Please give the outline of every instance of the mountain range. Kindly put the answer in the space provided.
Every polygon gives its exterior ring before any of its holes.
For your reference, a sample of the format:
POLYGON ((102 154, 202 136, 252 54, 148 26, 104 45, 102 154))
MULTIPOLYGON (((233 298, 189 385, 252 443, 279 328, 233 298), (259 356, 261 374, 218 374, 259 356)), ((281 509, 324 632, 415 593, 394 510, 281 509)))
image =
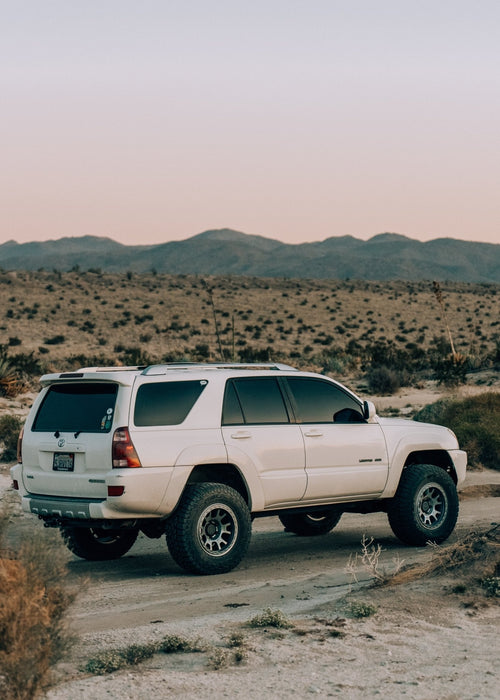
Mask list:
POLYGON ((483 283, 500 283, 500 245, 474 242, 445 238, 422 242, 394 233, 379 234, 366 241, 350 236, 332 237, 320 242, 289 244, 257 235, 251 235, 229 229, 208 230, 185 240, 152 245, 125 245, 104 237, 85 236, 19 244, 13 240, 0 245, 0 267, 5 270, 69 270, 77 266, 82 270, 99 269, 105 272, 149 272, 153 271, 175 274, 228 275, 243 275, 263 277, 316 278, 383 280, 401 279, 414 281, 428 279, 483 283))

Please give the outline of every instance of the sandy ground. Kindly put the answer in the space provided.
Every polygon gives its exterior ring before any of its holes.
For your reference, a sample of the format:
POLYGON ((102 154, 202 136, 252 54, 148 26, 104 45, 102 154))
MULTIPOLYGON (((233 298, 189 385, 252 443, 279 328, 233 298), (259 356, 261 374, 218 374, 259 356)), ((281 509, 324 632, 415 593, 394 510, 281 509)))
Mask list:
MULTIPOLYGON (((70 612, 69 625, 76 638, 66 657, 54 670, 54 686, 46 693, 46 700, 81 698, 96 700, 147 697, 197 699, 202 695, 214 698, 239 697, 288 698, 300 696, 364 698, 371 697, 458 700, 499 698, 499 601, 485 597, 475 580, 451 573, 388 587, 373 587, 372 573, 358 563, 355 579, 348 559, 360 551, 360 539, 365 532, 383 546, 379 566, 391 572, 400 558, 407 564, 431 559, 434 549, 403 548, 392 535, 383 514, 347 515, 328 537, 300 538, 285 534, 275 518, 256 521, 249 555, 238 569, 220 577, 193 577, 182 573, 170 559, 164 542, 140 538, 129 554, 116 562, 88 563, 67 555, 71 583, 81 590, 70 612), (141 664, 104 676, 94 676, 82 670, 89 658, 102 651, 157 641, 170 634, 204 643, 205 651, 155 655, 141 664), (247 621, 267 608, 282 611, 294 626, 287 629, 249 627, 247 621), (364 620, 353 617, 350 606, 353 600, 376 606, 376 613, 364 620)), ((500 471, 470 472, 461 494, 461 512, 457 529, 450 541, 500 520, 500 471)), ((405 394, 376 401, 379 406, 418 406, 440 398, 432 390, 426 394, 405 394)), ((17 537, 29 536, 30 529, 41 525, 16 511, 11 526, 17 537)), ((15 402, 2 400, 1 411, 25 415, 34 395, 28 395, 15 402)), ((15 501, 15 494, 9 490, 8 465, 0 465, 0 497, 15 501)))
MULTIPOLYGON (((344 517, 336 531, 323 538, 300 538, 284 534, 274 518, 256 521, 250 553, 239 568, 224 576, 196 577, 183 574, 169 558, 163 543, 142 538, 128 555, 117 562, 88 563, 69 556, 70 583, 81 589, 68 619, 75 640, 66 657, 54 670, 54 687, 46 694, 46 700, 130 698, 147 697, 198 699, 201 693, 215 698, 240 697, 289 698, 293 696, 414 698, 458 700, 498 697, 499 606, 468 582, 461 593, 452 592, 461 579, 457 574, 431 577, 391 587, 372 587, 372 574, 361 565, 356 566, 356 583, 348 566, 349 555, 358 551, 361 532, 374 533, 383 547, 379 566, 391 572, 398 557, 405 557, 405 563, 424 561, 433 556, 432 549, 403 548, 391 536, 382 514, 344 517), (157 655, 141 664, 104 676, 93 676, 82 670, 89 658, 102 651, 157 641, 170 634, 205 644, 206 651, 157 655), (247 621, 267 608, 282 611, 293 625, 290 629, 250 628, 247 621), (349 610, 352 600, 374 605, 378 612, 365 619, 356 619, 349 610), (231 634, 240 637, 240 646, 231 645, 231 634)), ((500 514, 499 502, 500 472, 472 472, 461 495, 461 514, 455 539, 476 527, 487 528, 500 514)), ((26 535, 38 523, 18 512, 13 518, 13 529, 26 535)), ((4 499, 15 500, 4 465, 0 479, 4 499)))

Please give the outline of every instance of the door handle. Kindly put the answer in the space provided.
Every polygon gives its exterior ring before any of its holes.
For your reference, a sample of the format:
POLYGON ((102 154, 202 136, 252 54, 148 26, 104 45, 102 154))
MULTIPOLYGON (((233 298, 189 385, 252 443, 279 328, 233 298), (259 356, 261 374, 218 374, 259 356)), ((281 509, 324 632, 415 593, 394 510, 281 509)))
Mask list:
POLYGON ((312 429, 304 433, 306 437, 321 437, 324 435, 323 434, 320 430, 312 429))
POLYGON ((236 432, 231 434, 231 438, 236 439, 247 439, 251 437, 251 433, 247 431, 240 430, 236 432))

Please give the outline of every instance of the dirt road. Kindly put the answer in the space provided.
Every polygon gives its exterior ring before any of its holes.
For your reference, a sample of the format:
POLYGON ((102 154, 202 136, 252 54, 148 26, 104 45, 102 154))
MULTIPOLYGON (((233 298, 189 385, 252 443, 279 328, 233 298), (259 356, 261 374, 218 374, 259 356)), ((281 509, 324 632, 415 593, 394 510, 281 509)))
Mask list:
MULTIPOLYGON (((384 514, 360 515, 347 514, 329 535, 305 539, 285 532, 277 517, 254 520, 252 541, 246 558, 237 569, 225 575, 202 577, 187 575, 170 558, 164 539, 150 540, 141 536, 129 553, 120 560, 100 563, 82 561, 68 554, 69 579, 80 591, 70 614, 70 628, 77 638, 69 658, 57 668, 58 683, 47 695, 48 700, 84 697, 96 700, 106 698, 169 697, 198 698, 201 692, 218 697, 249 697, 260 683, 260 698, 288 698, 298 693, 359 698, 382 693, 389 698, 494 698, 497 690, 496 667, 498 655, 498 606, 463 608, 443 590, 443 582, 421 582, 395 589, 370 589, 365 586, 372 576, 360 564, 357 568, 358 585, 346 570, 350 557, 360 553, 364 533, 383 546, 378 568, 393 571, 398 560, 408 563, 431 558, 432 548, 406 548, 393 536, 384 514), (244 633, 248 645, 245 661, 237 666, 231 663, 214 672, 208 654, 157 655, 148 662, 104 677, 81 673, 85 662, 100 650, 156 641, 173 634, 198 639, 220 651, 229 635, 234 630, 244 633), (380 611, 367 621, 344 620, 345 639, 333 639, 321 621, 343 618, 342 601, 352 597, 373 602, 380 611), (247 630, 243 624, 266 608, 283 611, 296 625, 293 631, 247 630)), ((475 497, 462 499, 458 525, 450 543, 468 532, 500 520, 500 499, 493 497, 477 497, 477 488, 483 494, 498 492, 499 472, 481 479, 476 475, 467 490, 475 497)), ((17 535, 25 536, 33 526, 42 527, 32 517, 18 515, 13 526, 17 535)))

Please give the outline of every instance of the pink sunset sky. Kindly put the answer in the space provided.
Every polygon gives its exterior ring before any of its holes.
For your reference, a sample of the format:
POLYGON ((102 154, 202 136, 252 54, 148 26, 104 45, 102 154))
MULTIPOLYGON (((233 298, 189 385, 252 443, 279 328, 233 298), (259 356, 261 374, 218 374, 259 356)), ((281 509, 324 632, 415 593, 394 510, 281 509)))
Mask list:
POLYGON ((2 3, 0 28, 1 91, 0 244, 11 239, 21 242, 87 235, 106 236, 129 245, 183 239, 207 229, 227 227, 294 243, 350 234, 364 240, 380 232, 396 232, 425 241, 442 236, 500 244, 500 3, 494 0, 229 0, 23 0, 2 3))

